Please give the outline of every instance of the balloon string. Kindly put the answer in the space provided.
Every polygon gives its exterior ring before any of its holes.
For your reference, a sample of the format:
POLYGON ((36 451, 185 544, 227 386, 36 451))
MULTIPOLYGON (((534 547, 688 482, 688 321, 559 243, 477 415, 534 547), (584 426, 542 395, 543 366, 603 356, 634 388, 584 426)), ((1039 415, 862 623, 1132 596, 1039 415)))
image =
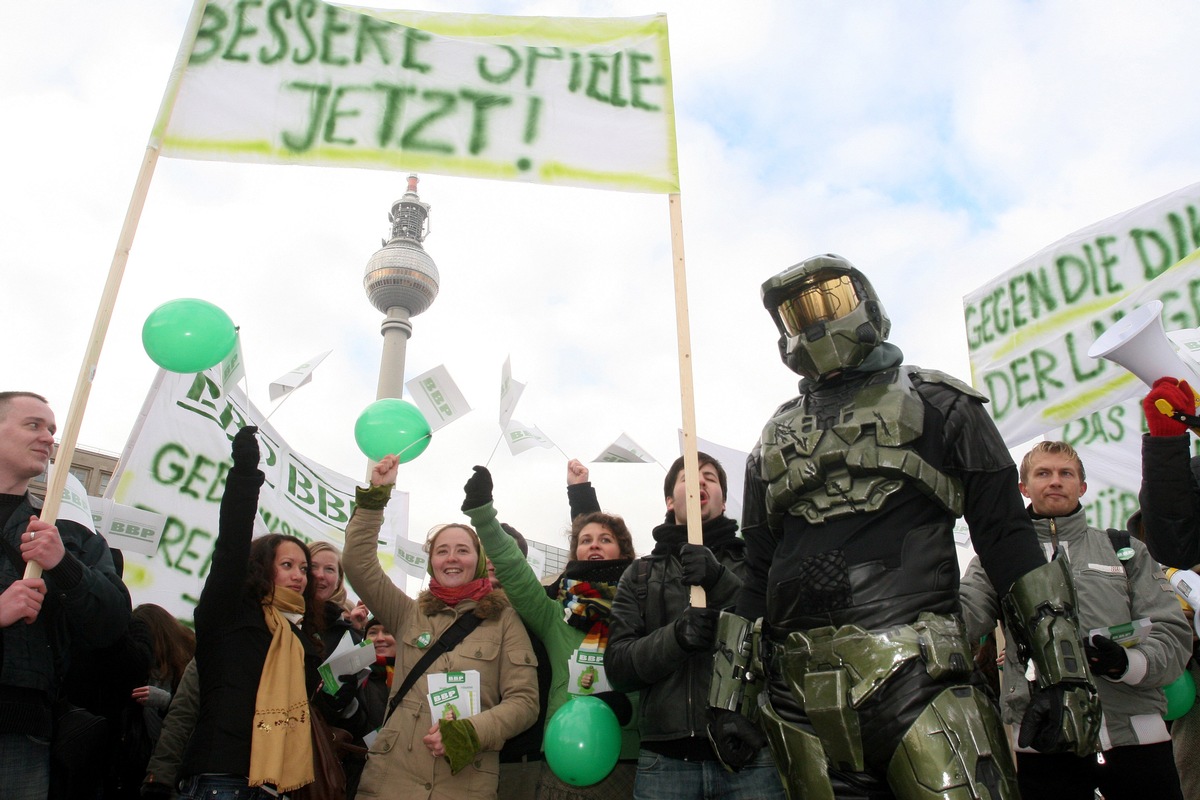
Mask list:
POLYGON ((504 438, 504 434, 503 431, 498 438, 486 462, 485 463, 485 467, 490 466, 490 461, 494 456, 501 440, 504 438))
POLYGON ((398 459, 403 463, 403 455, 410 449, 424 442, 428 442, 432 437, 432 433, 430 433, 422 436, 402 449, 399 453, 396 454, 398 459))

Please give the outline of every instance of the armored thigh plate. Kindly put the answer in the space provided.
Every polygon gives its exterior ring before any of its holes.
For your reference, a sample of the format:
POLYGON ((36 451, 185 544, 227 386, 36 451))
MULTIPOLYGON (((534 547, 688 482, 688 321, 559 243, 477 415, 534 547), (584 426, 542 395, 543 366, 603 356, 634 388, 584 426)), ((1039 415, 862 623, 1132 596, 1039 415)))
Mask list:
POLYGON ((887 782, 899 800, 1006 800, 1019 798, 1014 766, 1000 719, 990 701, 978 690, 969 686, 948 687, 928 705, 909 728, 888 765, 887 782))

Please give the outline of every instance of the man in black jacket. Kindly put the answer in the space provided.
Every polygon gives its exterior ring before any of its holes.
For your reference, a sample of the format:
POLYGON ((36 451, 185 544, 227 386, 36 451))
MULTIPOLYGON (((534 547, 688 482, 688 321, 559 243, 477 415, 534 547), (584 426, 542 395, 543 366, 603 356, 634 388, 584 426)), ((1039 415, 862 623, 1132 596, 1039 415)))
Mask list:
POLYGON ((719 609, 731 606, 742 584, 745 544, 737 535, 737 522, 725 516, 726 471, 710 455, 698 454, 700 501, 704 546, 687 544, 685 475, 682 457, 674 462, 663 483, 667 510, 665 522, 654 529, 655 546, 651 554, 635 560, 622 576, 614 603, 604 667, 611 683, 619 691, 641 690, 640 719, 641 748, 634 797, 643 800, 663 797, 765 800, 784 797, 780 780, 766 747, 739 773, 725 772, 709 742, 705 727, 719 609), (708 608, 689 607, 689 586, 701 585, 707 593, 708 608))
POLYGON ((113 643, 126 631, 131 615, 130 598, 114 567, 111 554, 103 538, 80 524, 62 519, 53 524, 36 518, 42 504, 27 491, 30 481, 46 471, 54 441, 55 417, 44 397, 28 392, 0 392, 0 555, 0 786, 6 800, 45 800, 49 786, 49 746, 53 723, 52 707, 67 669, 70 650, 99 648, 113 643), (37 562, 44 571, 41 579, 24 579, 26 563, 37 562))

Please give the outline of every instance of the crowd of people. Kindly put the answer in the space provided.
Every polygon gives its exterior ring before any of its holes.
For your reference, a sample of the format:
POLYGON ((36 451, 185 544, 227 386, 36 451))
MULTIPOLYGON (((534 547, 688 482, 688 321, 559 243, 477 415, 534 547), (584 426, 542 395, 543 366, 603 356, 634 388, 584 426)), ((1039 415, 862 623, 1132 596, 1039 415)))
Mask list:
POLYGON ((503 798, 509 800, 912 798, 1184 798, 1200 792, 1200 718, 1194 713, 1168 724, 1163 690, 1196 666, 1196 639, 1163 569, 1200 563, 1200 458, 1192 458, 1196 396, 1184 380, 1158 380, 1147 395, 1141 509, 1125 531, 1092 528, 1080 500, 1088 488, 1083 460, 1067 442, 1040 442, 1015 466, 974 389, 941 372, 903 364, 882 304, 864 275, 839 256, 824 255, 797 264, 763 284, 763 302, 779 330, 781 358, 801 379, 799 394, 774 412, 747 462, 743 523, 727 517, 725 466, 700 452, 693 498, 682 456, 668 468, 663 487, 665 518, 653 531, 653 550, 639 557, 624 519, 603 509, 583 463, 567 463, 569 562, 561 574, 544 580, 530 570, 523 534, 501 520, 493 475, 478 465, 466 476, 461 521, 438 525, 427 535, 428 585, 413 598, 380 565, 376 543, 400 464, 391 454, 375 464, 345 530, 345 550, 292 535, 253 533, 264 472, 255 427, 233 434, 211 566, 191 620, 152 605, 132 606, 119 553, 80 523, 42 520, 28 483, 45 471, 54 445, 55 417, 43 396, 0 391, 0 759, 0 796, 17 800, 134 798, 230 800, 388 798, 503 798), (611 771, 586 786, 563 778, 545 755, 555 717, 583 697, 599 699, 614 717, 621 743, 611 771), (368 640, 373 662, 342 675, 320 669, 332 653, 368 640), (977 554, 961 580, 951 528, 963 516, 977 554))

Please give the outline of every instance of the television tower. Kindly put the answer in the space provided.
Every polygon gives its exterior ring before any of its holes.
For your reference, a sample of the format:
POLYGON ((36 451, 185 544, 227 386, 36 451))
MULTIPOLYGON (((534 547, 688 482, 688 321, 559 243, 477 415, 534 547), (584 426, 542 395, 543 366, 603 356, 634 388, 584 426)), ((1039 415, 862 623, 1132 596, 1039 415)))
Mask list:
POLYGON ((433 260, 424 250, 421 243, 429 232, 429 205, 420 201, 417 191, 418 175, 409 174, 406 193, 392 204, 388 219, 392 225, 391 238, 369 258, 364 275, 364 288, 372 304, 386 316, 380 329, 384 340, 376 399, 403 397, 406 344, 412 333, 411 318, 427 310, 437 295, 439 288, 439 274, 433 260))

